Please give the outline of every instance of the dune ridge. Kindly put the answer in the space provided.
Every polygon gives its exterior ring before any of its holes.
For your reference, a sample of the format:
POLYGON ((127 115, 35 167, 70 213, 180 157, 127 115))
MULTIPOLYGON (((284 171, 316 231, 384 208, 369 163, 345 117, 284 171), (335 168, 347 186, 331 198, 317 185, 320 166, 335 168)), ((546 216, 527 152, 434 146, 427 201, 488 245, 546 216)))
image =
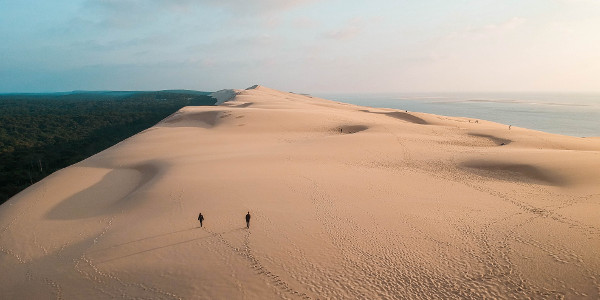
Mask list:
POLYGON ((258 85, 242 90, 223 90, 213 94, 220 105, 213 107, 185 107, 149 129, 83 161, 50 175, 0 206, 0 293, 8 299, 62 298, 67 299, 149 298, 172 299, 322 299, 591 298, 600 298, 600 256, 600 139, 555 135, 481 120, 475 123, 466 118, 362 107, 272 89, 258 85), (253 217, 247 230, 244 216, 249 210, 253 217), (201 229, 196 218, 200 211, 206 218, 201 229))

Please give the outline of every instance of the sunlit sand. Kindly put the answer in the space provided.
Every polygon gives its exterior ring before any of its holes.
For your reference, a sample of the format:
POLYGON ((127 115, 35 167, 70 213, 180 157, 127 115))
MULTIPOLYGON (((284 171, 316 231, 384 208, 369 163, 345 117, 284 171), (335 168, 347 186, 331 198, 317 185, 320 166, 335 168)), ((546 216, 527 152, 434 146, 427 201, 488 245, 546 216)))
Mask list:
POLYGON ((55 173, 12 198, 0 207, 0 292, 3 299, 183 298, 188 299, 290 299, 497 298, 600 298, 600 139, 561 136, 480 120, 356 106, 256 86, 247 90, 229 90, 218 93, 221 105, 212 107, 186 107, 154 126, 86 160, 55 173), (250 228, 246 229, 245 214, 252 213, 250 228), (201 229, 197 217, 201 211, 205 219, 201 229))

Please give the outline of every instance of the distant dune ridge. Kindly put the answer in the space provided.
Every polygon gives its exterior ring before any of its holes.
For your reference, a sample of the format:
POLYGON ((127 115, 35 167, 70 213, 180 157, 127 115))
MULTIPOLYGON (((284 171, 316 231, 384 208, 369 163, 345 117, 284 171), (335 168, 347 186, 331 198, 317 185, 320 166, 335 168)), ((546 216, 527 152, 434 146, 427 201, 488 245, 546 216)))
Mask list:
POLYGON ((600 298, 600 139, 561 136, 480 120, 357 106, 256 86, 246 90, 223 90, 213 94, 220 106, 186 107, 152 127, 92 157, 48 176, 0 206, 0 293, 3 299, 91 299, 128 298, 189 299, 287 299, 552 298, 600 298), (253 218, 247 230, 244 217, 249 210, 253 218), (205 216, 203 229, 197 221, 199 211, 205 216))

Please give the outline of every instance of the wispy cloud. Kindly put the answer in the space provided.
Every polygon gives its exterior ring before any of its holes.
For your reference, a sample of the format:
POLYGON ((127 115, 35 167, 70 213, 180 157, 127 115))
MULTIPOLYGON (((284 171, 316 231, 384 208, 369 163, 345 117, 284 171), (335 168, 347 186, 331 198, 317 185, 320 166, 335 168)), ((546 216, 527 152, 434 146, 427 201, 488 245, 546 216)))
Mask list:
MULTIPOLYGON (((252 1, 242 0, 223 0, 219 1, 207 0, 179 0, 181 1, 192 2, 197 5, 204 5, 217 6, 225 8, 238 13, 254 12, 253 13, 280 11, 287 10, 302 5, 313 2, 317 2, 317 0, 289 0, 285 1, 279 0, 256 0, 252 1)), ((156 0, 163 2, 171 2, 168 0, 156 0)))
POLYGON ((295 28, 306 29, 310 29, 318 27, 321 23, 317 20, 312 18, 306 17, 299 17, 293 20, 292 19, 292 24, 295 28))
POLYGON ((221 88, 251 85, 258 81, 268 85, 272 83, 336 90, 363 87, 395 89, 438 90, 469 89, 540 89, 557 86, 566 89, 598 90, 600 37, 597 33, 599 26, 600 0, 547 0, 552 4, 497 1, 485 4, 474 1, 398 1, 376 0, 370 2, 321 0, 106 0, 38 1, 34 10, 30 1, 0 1, 0 7, 0 33, 3 37, 0 49, 0 90, 8 90, 55 86, 59 89, 120 88, 126 87, 152 89, 165 85, 191 87, 213 85, 221 88), (45 70, 45 76, 35 75, 45 70))
POLYGON ((239 14, 272 12, 285 10, 308 3, 319 1, 317 0, 290 0, 286 1, 276 0, 255 0, 251 1, 243 0, 222 0, 218 1, 210 0, 88 0, 86 6, 92 7, 101 8, 114 13, 127 13, 134 14, 143 13, 146 11, 153 11, 157 12, 161 11, 164 13, 169 11, 174 12, 185 13, 190 11, 195 8, 208 7, 218 7, 239 14))
POLYGON ((514 17, 504 22, 492 24, 488 24, 484 26, 480 27, 470 27, 463 31, 459 32, 452 32, 445 38, 450 39, 461 39, 482 38, 500 35, 508 33, 512 31, 516 30, 528 21, 524 18, 518 17, 514 17))
POLYGON ((355 37, 364 29, 365 23, 361 18, 354 18, 349 21, 342 27, 332 30, 325 32, 323 35, 325 38, 337 40, 347 40, 351 39, 355 37))
POLYGON ((269 26, 278 23, 278 18, 281 13, 307 4, 326 0, 292 0, 288 1, 272 0, 257 0, 253 1, 231 0, 221 0, 217 1, 211 0, 85 0, 82 13, 87 17, 77 16, 99 27, 108 28, 128 29, 144 27, 166 20, 166 25, 188 19, 197 18, 197 22, 201 22, 209 15, 218 15, 235 24, 247 24, 251 22, 269 26))

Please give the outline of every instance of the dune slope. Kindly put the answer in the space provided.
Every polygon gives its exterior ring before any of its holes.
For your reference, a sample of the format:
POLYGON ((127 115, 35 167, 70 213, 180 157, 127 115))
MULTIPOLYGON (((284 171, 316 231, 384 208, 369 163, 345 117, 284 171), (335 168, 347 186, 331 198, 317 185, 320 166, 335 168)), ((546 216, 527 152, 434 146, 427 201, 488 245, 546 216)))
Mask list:
POLYGON ((58 171, 0 206, 0 292, 5 299, 90 298, 296 299, 493 298, 600 298, 600 140, 555 135, 489 122, 385 109, 367 108, 254 86, 249 90, 220 91, 221 105, 213 107, 186 107, 155 126, 73 166, 58 171), (249 210, 253 218, 247 230, 244 217, 249 210), (206 218, 201 229, 196 219, 200 211, 206 218))

